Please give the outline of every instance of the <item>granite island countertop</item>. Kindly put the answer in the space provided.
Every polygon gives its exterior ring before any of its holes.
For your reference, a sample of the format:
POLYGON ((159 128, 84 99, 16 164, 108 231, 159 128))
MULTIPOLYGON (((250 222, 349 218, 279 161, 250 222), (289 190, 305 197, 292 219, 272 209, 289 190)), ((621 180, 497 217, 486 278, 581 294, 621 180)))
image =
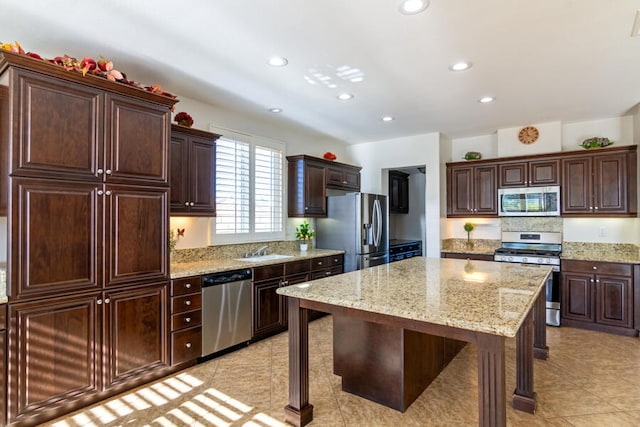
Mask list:
POLYGON ((551 267, 545 266, 438 258, 415 257, 401 261, 281 288, 276 291, 282 295, 420 321, 509 337, 515 336, 525 316, 530 310, 552 271, 551 267))
POLYGON ((267 265, 277 264, 305 259, 309 259, 345 253, 341 250, 314 249, 305 252, 297 251, 278 251, 277 253, 283 255, 288 255, 291 257, 257 262, 249 262, 240 260, 236 258, 226 258, 208 259, 184 262, 172 262, 170 277, 173 279, 206 274, 267 265))

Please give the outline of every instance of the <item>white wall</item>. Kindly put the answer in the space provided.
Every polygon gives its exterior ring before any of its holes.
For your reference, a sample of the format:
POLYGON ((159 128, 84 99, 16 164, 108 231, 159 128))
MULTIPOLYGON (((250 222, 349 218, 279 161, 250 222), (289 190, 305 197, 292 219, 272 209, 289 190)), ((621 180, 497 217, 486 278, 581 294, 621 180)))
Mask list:
POLYGON ((625 117, 610 118, 597 120, 568 123, 563 124, 562 129, 562 151, 568 151, 581 150, 580 144, 586 139, 594 137, 605 137, 615 142, 615 146, 630 145, 634 145, 634 120, 633 116, 623 116, 625 117))
POLYGON ((440 134, 436 133, 426 134, 347 146, 347 150, 355 163, 362 166, 361 177, 361 192, 382 193, 384 189, 382 170, 387 169, 409 167, 419 165, 426 165, 425 184, 425 215, 426 229, 424 238, 427 256, 438 257, 440 250, 440 231, 439 227, 440 209, 440 187, 441 183, 440 160, 440 134))
POLYGON ((562 150, 562 136, 561 123, 558 121, 545 123, 531 124, 539 130, 539 138, 532 144, 524 144, 519 141, 518 135, 523 126, 500 129, 498 131, 498 145, 497 149, 498 157, 502 157, 539 154, 545 153, 558 152, 562 150))
POLYGON ((0 262, 6 262, 7 260, 7 217, 0 217, 0 262))
POLYGON ((497 133, 477 136, 472 137, 455 139, 455 144, 451 144, 451 156, 445 160, 448 162, 456 162, 465 160, 464 157, 467 152, 480 152, 482 156, 482 159, 488 159, 498 157, 497 148, 497 133))
POLYGON ((637 218, 601 218, 597 219, 583 218, 564 218, 563 223, 563 241, 603 243, 626 243, 640 245, 640 223, 637 218))

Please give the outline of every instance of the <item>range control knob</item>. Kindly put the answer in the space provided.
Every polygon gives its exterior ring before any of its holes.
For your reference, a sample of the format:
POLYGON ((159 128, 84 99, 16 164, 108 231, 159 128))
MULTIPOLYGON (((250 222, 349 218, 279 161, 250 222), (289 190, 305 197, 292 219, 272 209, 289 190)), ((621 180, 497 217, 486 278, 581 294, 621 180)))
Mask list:
POLYGON ((522 259, 522 263, 526 263, 528 262, 528 258, 524 257, 522 259))
POLYGON ((537 262, 541 264, 543 263, 547 263, 550 261, 547 259, 538 258, 537 262))
POLYGON ((508 256, 507 259, 508 262, 513 262, 513 258, 512 256, 508 256))

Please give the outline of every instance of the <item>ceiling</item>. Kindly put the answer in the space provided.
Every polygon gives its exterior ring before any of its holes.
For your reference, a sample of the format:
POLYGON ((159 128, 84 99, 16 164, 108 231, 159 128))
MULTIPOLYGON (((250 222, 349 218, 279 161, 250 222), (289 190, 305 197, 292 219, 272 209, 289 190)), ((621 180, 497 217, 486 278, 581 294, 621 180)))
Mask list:
POLYGON ((348 143, 360 143, 439 131, 451 138, 490 134, 501 128, 559 120, 567 122, 623 116, 640 101, 640 36, 631 37, 636 12, 640 7, 640 0, 432 0, 428 9, 419 15, 404 15, 398 12, 399 0, 198 0, 188 1, 146 0, 112 0, 99 2, 82 0, 0 0, 0 42, 18 41, 24 48, 50 58, 67 53, 76 57, 105 55, 129 78, 147 84, 160 84, 165 91, 277 122, 290 122, 348 143), (355 83, 338 75, 342 67, 359 70, 363 80, 355 83), (462 72, 450 72, 448 66, 461 59, 473 62, 473 68, 462 72), (266 64, 271 55, 284 55, 290 63, 278 69, 266 64), (335 97, 343 91, 355 95, 351 101, 340 101, 335 97), (497 99, 488 105, 477 102, 485 94, 497 99), (284 110, 279 115, 267 111, 275 106, 284 110), (382 122, 384 115, 394 116, 395 121, 382 122))

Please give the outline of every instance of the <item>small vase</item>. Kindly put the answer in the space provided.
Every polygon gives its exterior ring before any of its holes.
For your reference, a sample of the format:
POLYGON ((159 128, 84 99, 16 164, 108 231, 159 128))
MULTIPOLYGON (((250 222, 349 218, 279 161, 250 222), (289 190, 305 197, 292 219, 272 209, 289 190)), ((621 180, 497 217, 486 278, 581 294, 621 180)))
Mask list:
POLYGON ((308 244, 304 243, 300 244, 300 251, 302 252, 306 252, 308 249, 308 244))

